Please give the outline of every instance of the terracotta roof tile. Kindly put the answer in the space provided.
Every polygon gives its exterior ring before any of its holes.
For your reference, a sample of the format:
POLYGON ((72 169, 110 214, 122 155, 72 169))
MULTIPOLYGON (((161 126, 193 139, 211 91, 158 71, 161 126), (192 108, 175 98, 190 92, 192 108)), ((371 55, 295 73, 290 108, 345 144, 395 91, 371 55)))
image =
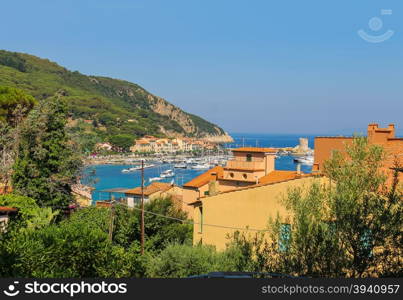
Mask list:
MULTIPOLYGON (((274 171, 261 178, 259 180, 258 184, 232 189, 221 192, 218 193, 218 195, 226 193, 241 191, 260 187, 284 182, 301 178, 309 177, 322 176, 321 174, 309 173, 306 174, 302 173, 299 176, 295 173, 293 177, 290 173, 289 175, 284 174, 280 175, 279 173, 272 173, 275 172, 292 172, 297 173, 294 171, 274 171), (263 177, 264 182, 260 182, 260 181, 263 177)), ((204 198, 213 197, 215 196, 203 196, 199 198, 201 199, 204 198)), ((193 203, 189 203, 191 204, 189 205, 197 203, 197 201, 193 203)))
MULTIPOLYGON (((168 190, 173 186, 169 183, 154 182, 149 185, 145 187, 144 188, 144 195, 147 196, 148 196, 157 192, 163 192, 168 190)), ((126 190, 125 194, 141 195, 141 187, 137 187, 132 189, 126 190)))
POLYGON ((4 206, 0 206, 0 212, 15 212, 19 209, 16 208, 4 206))
POLYGON ((223 173, 224 171, 223 167, 219 166, 217 166, 213 168, 200 175, 188 182, 183 185, 185 187, 195 187, 197 188, 202 186, 208 183, 212 180, 216 179, 216 177, 221 178, 223 177, 223 173), (214 172, 217 175, 213 175, 214 172))
POLYGON ((267 148, 249 147, 242 147, 240 148, 232 149, 233 152, 246 152, 263 153, 276 153, 278 150, 274 148, 267 148))
POLYGON ((264 176, 259 179, 259 184, 274 183, 292 179, 299 177, 304 174, 298 175, 296 171, 276 170, 275 170, 264 176))

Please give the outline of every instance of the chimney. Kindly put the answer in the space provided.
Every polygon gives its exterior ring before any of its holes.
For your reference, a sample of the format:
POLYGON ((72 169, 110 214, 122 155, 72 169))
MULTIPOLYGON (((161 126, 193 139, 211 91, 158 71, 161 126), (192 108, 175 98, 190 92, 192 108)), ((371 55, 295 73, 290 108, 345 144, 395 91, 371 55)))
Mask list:
POLYGON ((390 129, 390 133, 388 137, 389 138, 394 138, 395 136, 395 128, 394 124, 389 124, 388 127, 389 131, 390 129))
POLYGON ((376 123, 372 123, 368 125, 367 132, 367 136, 370 143, 372 143, 372 142, 374 138, 375 132, 378 127, 378 124, 376 123))

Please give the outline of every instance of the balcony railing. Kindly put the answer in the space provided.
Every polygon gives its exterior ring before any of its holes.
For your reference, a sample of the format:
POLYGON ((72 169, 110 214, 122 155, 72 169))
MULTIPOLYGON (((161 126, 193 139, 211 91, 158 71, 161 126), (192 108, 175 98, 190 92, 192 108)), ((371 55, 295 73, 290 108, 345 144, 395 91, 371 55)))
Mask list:
POLYGON ((239 160, 233 159, 235 160, 231 160, 227 161, 226 167, 228 168, 237 169, 247 169, 251 170, 264 169, 265 167, 263 159, 261 162, 251 161, 251 162, 243 160, 239 160))
POLYGON ((236 157, 232 157, 234 158, 230 160, 238 161, 249 162, 264 162, 264 158, 258 157, 252 157, 251 156, 250 161, 247 161, 247 158, 245 157, 241 157, 243 156, 238 157, 234 156, 236 157))

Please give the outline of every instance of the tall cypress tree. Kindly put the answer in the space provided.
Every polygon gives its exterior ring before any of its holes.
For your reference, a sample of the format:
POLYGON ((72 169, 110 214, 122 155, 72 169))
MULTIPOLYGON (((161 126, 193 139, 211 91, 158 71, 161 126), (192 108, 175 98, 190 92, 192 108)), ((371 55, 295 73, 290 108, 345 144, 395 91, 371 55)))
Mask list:
POLYGON ((14 170, 12 178, 12 185, 16 193, 30 197, 36 200, 39 206, 44 206, 63 207, 67 205, 72 201, 71 186, 76 180, 78 172, 81 166, 81 161, 71 142, 70 142, 65 129, 67 121, 67 107, 63 100, 59 98, 53 98, 41 101, 29 115, 21 129, 21 136, 16 160, 14 166, 14 170))

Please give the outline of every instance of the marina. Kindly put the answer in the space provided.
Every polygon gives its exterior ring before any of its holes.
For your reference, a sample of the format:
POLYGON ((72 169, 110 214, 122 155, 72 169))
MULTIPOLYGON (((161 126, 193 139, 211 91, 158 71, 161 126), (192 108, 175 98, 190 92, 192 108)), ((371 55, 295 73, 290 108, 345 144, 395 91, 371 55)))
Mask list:
MULTIPOLYGON (((131 167, 128 165, 105 165, 97 165, 88 167, 86 172, 94 172, 93 178, 97 180, 94 186, 95 190, 91 193, 93 201, 109 199, 109 194, 100 192, 100 191, 113 188, 132 188, 141 185, 141 171, 137 171, 128 173, 122 173, 122 170, 131 167)), ((173 168, 173 164, 162 163, 156 164, 152 167, 144 169, 145 183, 147 185, 154 181, 171 183, 180 186, 206 171, 205 169, 181 168, 173 168), (161 177, 161 170, 171 170, 174 170, 174 177, 161 177)), ((296 164, 292 156, 279 156, 275 161, 277 169, 286 170, 296 170, 296 164)), ((303 173, 311 173, 311 166, 306 164, 301 164, 301 169, 303 173)), ((117 198, 120 195, 116 194, 117 198)))

